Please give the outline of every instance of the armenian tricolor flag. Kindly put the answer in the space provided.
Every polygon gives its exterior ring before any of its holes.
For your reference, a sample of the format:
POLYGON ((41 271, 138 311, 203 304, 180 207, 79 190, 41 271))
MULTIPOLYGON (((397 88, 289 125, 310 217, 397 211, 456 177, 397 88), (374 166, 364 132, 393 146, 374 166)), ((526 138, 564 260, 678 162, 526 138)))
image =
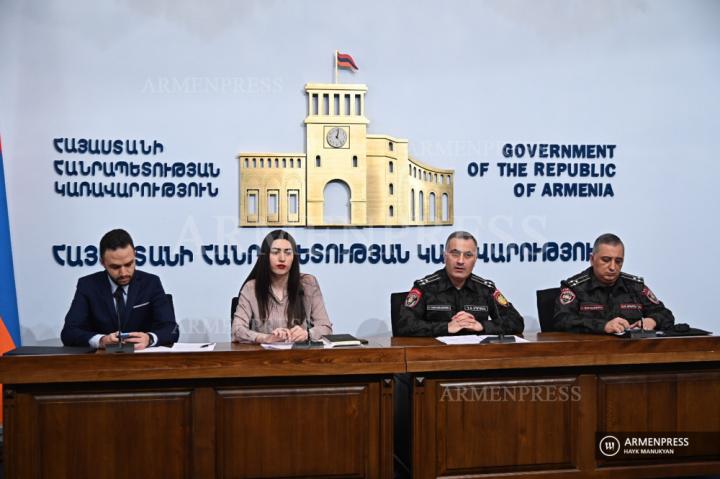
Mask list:
POLYGON ((345 53, 341 53, 336 50, 335 53, 335 83, 339 82, 338 81, 338 68, 348 69, 352 71, 358 70, 357 65, 351 55, 345 53))
MULTIPOLYGON (((14 278, 11 243, 3 163, 2 150, 2 144, 0 139, 0 354, 19 347, 21 343, 16 294, 14 278)), ((2 392, 0 387, 0 406, 1 408, 2 392)))
POLYGON ((351 55, 338 52, 336 52, 336 60, 338 68, 346 68, 354 70, 358 70, 359 69, 351 55))

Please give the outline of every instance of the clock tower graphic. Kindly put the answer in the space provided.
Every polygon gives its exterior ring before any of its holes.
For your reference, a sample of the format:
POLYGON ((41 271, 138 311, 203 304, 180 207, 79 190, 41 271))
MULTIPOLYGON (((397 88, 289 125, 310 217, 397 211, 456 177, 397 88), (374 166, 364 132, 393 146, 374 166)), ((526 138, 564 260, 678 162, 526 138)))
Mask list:
POLYGON ((367 134, 369 121, 365 115, 366 84, 310 83, 305 85, 307 104, 305 153, 277 153, 243 152, 238 155, 240 170, 240 227, 344 227, 443 226, 453 225, 453 200, 454 170, 433 167, 408 156, 408 140, 381 134, 367 134))

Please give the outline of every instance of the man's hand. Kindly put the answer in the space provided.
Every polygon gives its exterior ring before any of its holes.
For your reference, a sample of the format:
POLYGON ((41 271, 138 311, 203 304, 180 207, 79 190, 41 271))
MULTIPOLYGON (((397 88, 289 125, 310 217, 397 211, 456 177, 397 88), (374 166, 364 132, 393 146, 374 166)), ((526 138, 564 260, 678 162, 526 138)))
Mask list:
POLYGON ((619 333, 623 332, 631 327, 627 320, 620 317, 616 317, 606 323, 604 327, 605 332, 610 334, 619 333))
POLYGON ((289 337, 289 341, 294 342, 302 342, 307 341, 308 337, 308 333, 306 329, 298 325, 297 325, 288 331, 289 337))
POLYGON ((128 333, 128 337, 124 342, 134 344, 134 350, 141 350, 147 348, 151 342, 151 338, 149 334, 144 332, 132 332, 128 333))
POLYGON ((101 337, 99 343, 100 348, 104 349, 108 346, 111 345, 116 344, 119 342, 118 337, 118 333, 116 332, 114 333, 108 334, 101 337))
MULTIPOLYGON (((642 319, 642 328, 645 330, 653 330, 656 328, 657 324, 655 320, 652 318, 648 317, 642 319)), ((630 325, 630 328, 640 328, 641 325, 639 320, 634 323, 630 325)))
POLYGON ((482 324, 477 321, 473 315, 465 311, 461 311, 454 315, 448 325, 448 333, 456 333, 463 329, 469 329, 476 332, 482 332, 483 328, 482 324))

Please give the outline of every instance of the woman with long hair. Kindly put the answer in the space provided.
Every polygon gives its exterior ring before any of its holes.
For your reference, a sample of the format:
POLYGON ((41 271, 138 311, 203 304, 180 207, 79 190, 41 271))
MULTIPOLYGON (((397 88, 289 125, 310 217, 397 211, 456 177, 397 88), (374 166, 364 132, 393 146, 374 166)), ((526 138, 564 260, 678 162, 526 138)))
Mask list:
POLYGON ((232 339, 236 342, 269 343, 274 342, 307 342, 309 333, 312 339, 320 339, 323 335, 332 334, 332 327, 323 300, 321 291, 316 278, 308 274, 301 274, 296 242, 290 234, 283 230, 274 230, 267 235, 260 246, 260 253, 255 265, 241 287, 238 303, 232 322, 232 339))

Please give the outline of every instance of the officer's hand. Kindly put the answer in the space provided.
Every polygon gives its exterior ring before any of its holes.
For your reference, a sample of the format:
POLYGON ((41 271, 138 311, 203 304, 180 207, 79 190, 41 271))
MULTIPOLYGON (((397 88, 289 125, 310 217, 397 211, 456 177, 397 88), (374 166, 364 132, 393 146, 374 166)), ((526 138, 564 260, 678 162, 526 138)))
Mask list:
POLYGON ((605 332, 610 334, 617 333, 621 333, 630 328, 631 327, 627 320, 623 319, 625 318, 616 317, 606 323, 604 327, 605 332))
POLYGON ((448 332, 451 333, 456 333, 462 329, 463 329, 462 320, 453 318, 448 324, 448 332))
POLYGON ((458 320, 462 321, 463 320, 467 321, 468 320, 473 320, 474 322, 474 316, 466 311, 461 311, 457 313, 452 317, 452 320, 458 320))
POLYGON ((448 325, 448 333, 455 333, 463 329, 468 329, 479 332, 483 330, 482 324, 476 321, 473 315, 465 311, 461 311, 454 315, 448 325))
POLYGON ((464 329, 469 329, 476 332, 480 332, 484 329, 482 324, 473 318, 472 320, 467 320, 464 324, 464 329))
MULTIPOLYGON (((655 329, 657 325, 656 321, 652 318, 646 317, 648 318, 643 318, 642 322, 642 326, 644 330, 653 330, 655 329)), ((637 321, 630 326, 632 328, 640 328, 641 324, 640 321, 637 321)))

